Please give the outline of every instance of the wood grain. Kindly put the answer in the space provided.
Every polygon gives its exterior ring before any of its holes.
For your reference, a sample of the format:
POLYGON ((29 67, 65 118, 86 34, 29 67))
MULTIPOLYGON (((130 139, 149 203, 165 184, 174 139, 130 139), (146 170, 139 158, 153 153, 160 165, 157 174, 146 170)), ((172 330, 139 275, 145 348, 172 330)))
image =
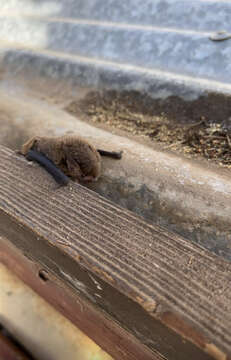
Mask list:
POLYGON ((162 228, 148 224, 141 218, 77 184, 71 183, 66 187, 59 188, 44 170, 33 164, 28 164, 25 159, 2 147, 0 151, 0 233, 32 260, 38 263, 65 283, 74 291, 105 312, 113 319, 118 322, 146 346, 169 359, 199 358, 204 359, 229 359, 231 351, 231 291, 230 287, 231 267, 229 263, 198 246, 162 228))

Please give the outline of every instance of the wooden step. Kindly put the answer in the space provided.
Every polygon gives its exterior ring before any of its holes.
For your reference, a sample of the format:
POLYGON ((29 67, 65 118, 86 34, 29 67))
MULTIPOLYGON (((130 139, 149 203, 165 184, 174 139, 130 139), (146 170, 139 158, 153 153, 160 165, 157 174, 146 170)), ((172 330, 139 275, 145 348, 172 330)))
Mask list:
POLYGON ((231 290, 229 285, 231 276, 231 264, 181 237, 162 228, 150 225, 141 218, 109 201, 78 184, 72 182, 66 187, 59 187, 45 171, 36 164, 28 163, 25 159, 6 148, 0 146, 0 260, 68 318, 112 356, 116 359, 212 359, 229 359, 231 352, 231 290))

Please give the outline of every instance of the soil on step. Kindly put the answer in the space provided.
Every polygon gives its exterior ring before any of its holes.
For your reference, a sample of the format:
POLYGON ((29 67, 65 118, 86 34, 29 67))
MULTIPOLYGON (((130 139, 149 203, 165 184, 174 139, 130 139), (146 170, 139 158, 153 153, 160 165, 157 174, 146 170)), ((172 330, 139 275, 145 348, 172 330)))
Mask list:
POLYGON ((139 94, 135 92, 130 92, 118 93, 114 91, 109 91, 104 93, 94 92, 90 92, 83 99, 71 102, 65 110, 72 114, 95 123, 104 123, 113 127, 126 131, 135 135, 145 136, 154 141, 164 144, 165 148, 182 152, 189 157, 196 156, 202 156, 210 161, 214 161, 223 166, 231 168, 231 129, 226 125, 230 118, 217 121, 213 120, 212 112, 207 117, 200 113, 200 107, 188 103, 185 111, 185 103, 181 104, 177 98, 170 102, 168 106, 150 98, 142 102, 139 94), (171 110, 171 106, 178 107, 178 113, 182 116, 177 116, 176 111, 171 110), (198 109, 196 112, 189 108, 190 105, 198 109), (179 110, 181 106, 183 111, 179 110))

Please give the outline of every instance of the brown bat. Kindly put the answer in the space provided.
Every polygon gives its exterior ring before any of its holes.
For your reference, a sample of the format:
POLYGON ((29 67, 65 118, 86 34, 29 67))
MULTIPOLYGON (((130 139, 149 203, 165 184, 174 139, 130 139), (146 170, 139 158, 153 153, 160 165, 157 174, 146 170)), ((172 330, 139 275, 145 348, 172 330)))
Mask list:
POLYGON ((58 180, 55 174, 55 167, 58 167, 65 174, 75 180, 82 182, 88 182, 97 180, 101 173, 101 156, 109 156, 116 159, 120 159, 122 152, 111 152, 103 150, 97 150, 85 140, 78 136, 74 135, 65 135, 58 137, 51 137, 35 136, 24 144, 21 149, 20 153, 27 156, 28 160, 34 160, 40 163, 54 177, 57 182, 65 184, 67 183, 64 178, 63 182, 58 180))

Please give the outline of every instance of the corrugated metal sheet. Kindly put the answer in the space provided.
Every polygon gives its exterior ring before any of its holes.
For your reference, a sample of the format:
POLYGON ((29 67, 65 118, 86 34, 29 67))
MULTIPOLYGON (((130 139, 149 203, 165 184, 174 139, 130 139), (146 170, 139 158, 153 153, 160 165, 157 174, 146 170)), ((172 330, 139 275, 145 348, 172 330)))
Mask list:
POLYGON ((231 39, 220 42, 214 42, 209 39, 210 35, 220 30, 231 30, 230 19, 231 1, 196 0, 192 2, 185 0, 131 0, 127 1, 117 0, 56 0, 52 1, 36 0, 12 0, 0 3, 0 12, 1 64, 15 74, 32 71, 36 75, 42 75, 59 79, 70 79, 80 85, 142 91, 154 97, 166 97, 173 94, 188 98, 195 98, 205 90, 231 93, 231 67, 230 63, 231 47, 231 39))

